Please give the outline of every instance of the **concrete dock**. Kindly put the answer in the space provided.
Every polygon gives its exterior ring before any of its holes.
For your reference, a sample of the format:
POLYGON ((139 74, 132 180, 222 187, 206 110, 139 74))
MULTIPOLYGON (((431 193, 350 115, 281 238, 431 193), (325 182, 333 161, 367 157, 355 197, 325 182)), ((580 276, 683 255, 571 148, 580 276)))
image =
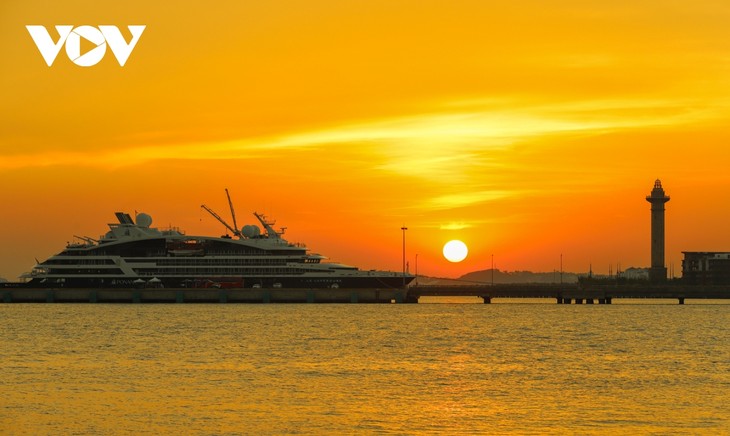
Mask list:
POLYGON ((250 288, 225 289, 207 288, 98 289, 79 289, 63 288, 43 289, 21 288, 0 288, 0 301, 4 303, 403 303, 406 299, 406 291, 402 289, 334 289, 330 288, 318 289, 250 288))

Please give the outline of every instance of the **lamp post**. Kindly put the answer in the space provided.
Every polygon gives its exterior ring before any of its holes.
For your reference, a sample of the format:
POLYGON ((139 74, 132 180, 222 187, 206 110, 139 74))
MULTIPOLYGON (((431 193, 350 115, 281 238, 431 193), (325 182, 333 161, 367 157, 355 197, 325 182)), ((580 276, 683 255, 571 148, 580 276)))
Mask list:
POLYGON ((405 274, 406 270, 405 265, 405 233, 407 229, 405 226, 401 227, 402 233, 402 259, 403 281, 403 287, 407 286, 406 285, 406 281, 405 274))

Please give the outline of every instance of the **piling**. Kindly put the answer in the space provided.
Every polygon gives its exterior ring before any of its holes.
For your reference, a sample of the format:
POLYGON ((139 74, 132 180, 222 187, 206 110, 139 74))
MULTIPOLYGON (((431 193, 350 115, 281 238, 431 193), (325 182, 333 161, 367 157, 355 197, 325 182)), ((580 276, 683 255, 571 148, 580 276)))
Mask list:
POLYGON ((409 303, 418 303, 419 297, 418 295, 409 294, 406 296, 403 291, 396 291, 394 297, 395 303, 399 304, 404 302, 409 303))

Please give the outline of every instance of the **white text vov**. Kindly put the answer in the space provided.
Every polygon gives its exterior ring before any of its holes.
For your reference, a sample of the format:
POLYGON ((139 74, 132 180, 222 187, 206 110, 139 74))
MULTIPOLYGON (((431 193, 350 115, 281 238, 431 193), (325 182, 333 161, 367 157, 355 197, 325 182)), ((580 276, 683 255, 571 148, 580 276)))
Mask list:
POLYGON ((120 65, 124 66, 146 27, 145 25, 131 25, 127 26, 133 37, 128 44, 117 26, 107 25, 99 25, 98 28, 87 25, 75 27, 71 25, 56 25, 55 28, 59 35, 58 41, 54 42, 44 25, 27 25, 26 27, 48 66, 52 65, 65 42, 66 54, 75 65, 86 67, 96 65, 104 56, 108 45, 120 65), (81 37, 96 45, 94 48, 81 55, 81 37))

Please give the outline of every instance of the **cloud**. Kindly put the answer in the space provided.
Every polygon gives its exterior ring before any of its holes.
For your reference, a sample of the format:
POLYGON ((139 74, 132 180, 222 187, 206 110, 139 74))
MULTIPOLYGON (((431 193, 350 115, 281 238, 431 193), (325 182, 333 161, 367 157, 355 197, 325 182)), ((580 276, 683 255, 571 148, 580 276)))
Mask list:
POLYGON ((474 227, 474 223, 458 222, 451 222, 449 223, 440 225, 438 229, 445 230, 460 230, 474 227))
POLYGON ((487 167, 505 165, 504 156, 495 154, 538 138, 565 135, 593 135, 622 130, 692 123, 721 118, 727 107, 700 107, 685 101, 639 100, 587 100, 548 104, 514 100, 477 99, 446 101, 433 106, 429 112, 393 118, 368 120, 307 131, 292 132, 274 136, 243 138, 229 141, 199 142, 171 145, 132 146, 86 152, 74 150, 5 155, 0 162, 0 169, 61 165, 115 168, 161 160, 251 159, 269 156, 279 151, 325 147, 337 154, 337 147, 358 147, 368 144, 367 153, 372 153, 373 169, 408 176, 439 180, 456 183, 462 181, 472 172, 487 167))
POLYGON ((422 206, 428 209, 452 209, 470 206, 476 203, 482 203, 506 198, 520 194, 516 191, 504 190, 488 190, 484 191, 466 192, 436 196, 426 201, 422 206))

